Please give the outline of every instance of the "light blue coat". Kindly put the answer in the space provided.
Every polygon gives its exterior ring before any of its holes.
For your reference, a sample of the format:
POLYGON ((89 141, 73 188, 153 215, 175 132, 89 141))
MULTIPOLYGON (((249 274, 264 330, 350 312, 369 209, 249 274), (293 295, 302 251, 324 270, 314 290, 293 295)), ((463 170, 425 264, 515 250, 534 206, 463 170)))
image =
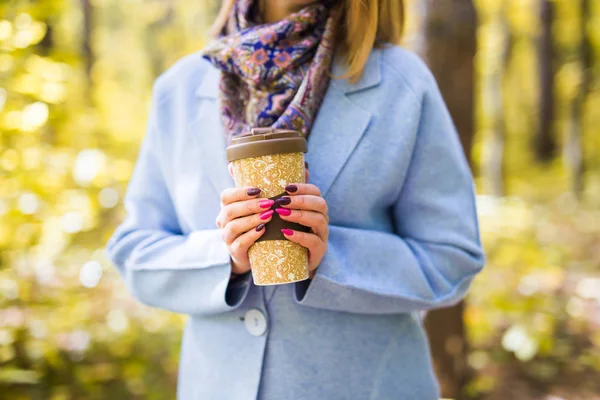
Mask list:
MULTIPOLYGON (((178 399, 285 400, 389 399, 434 400, 440 395, 432 369, 428 344, 417 312, 454 304, 462 298, 484 263, 476 216, 472 178, 452 122, 431 73, 419 58, 398 46, 372 52, 361 80, 354 85, 344 80, 332 80, 311 133, 307 157, 312 182, 320 188, 330 207, 330 245, 313 281, 274 287, 256 287, 250 279, 229 285, 230 258, 214 222, 220 208, 219 192, 234 185, 227 169, 218 100, 219 72, 196 53, 183 58, 156 80, 146 136, 124 200, 127 216, 107 243, 107 253, 121 273, 133 295, 145 304, 189 315, 182 343, 178 388, 178 399)), ((337 76, 344 71, 339 57, 332 68, 337 76)))

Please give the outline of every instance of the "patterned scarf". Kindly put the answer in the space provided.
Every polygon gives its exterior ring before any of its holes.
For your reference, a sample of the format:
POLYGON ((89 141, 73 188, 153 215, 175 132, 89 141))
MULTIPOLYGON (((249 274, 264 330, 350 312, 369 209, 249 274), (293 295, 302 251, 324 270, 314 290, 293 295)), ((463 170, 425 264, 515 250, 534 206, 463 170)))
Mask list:
POLYGON ((296 129, 306 137, 309 133, 329 83, 329 69, 332 61, 339 10, 325 3, 312 4, 278 22, 262 24, 253 0, 237 0, 224 30, 219 38, 208 44, 202 56, 223 71, 220 84, 221 116, 229 144, 233 137, 248 131, 252 127, 266 127, 296 129))

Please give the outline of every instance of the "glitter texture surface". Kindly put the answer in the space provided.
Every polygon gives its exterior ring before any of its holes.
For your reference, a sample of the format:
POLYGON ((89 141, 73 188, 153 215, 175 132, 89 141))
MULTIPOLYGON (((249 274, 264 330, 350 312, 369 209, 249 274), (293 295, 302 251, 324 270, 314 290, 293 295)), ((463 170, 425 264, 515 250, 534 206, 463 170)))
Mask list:
POLYGON ((293 242, 285 240, 270 240, 255 243, 249 250, 249 256, 252 269, 253 280, 256 285, 269 285, 289 283, 304 280, 308 278, 308 253, 307 249, 293 242))
POLYGON ((285 154, 277 154, 251 158, 242 159, 233 161, 233 165, 235 180, 238 187, 246 186, 253 187, 257 187, 262 190, 261 197, 270 198, 278 195, 284 192, 285 186, 290 183, 295 183, 304 182, 304 153, 287 153, 285 154))

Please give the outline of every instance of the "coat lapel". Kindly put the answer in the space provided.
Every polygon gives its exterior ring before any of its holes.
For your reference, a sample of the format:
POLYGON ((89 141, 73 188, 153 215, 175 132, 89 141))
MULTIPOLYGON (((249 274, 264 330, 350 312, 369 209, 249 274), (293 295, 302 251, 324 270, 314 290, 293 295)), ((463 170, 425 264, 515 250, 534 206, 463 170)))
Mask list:
MULTIPOLYGON (((322 195, 326 197, 332 185, 367 129, 372 116, 370 112, 359 106, 352 100, 353 94, 375 87, 380 83, 380 57, 379 50, 374 50, 371 55, 365 67, 364 73, 358 82, 351 84, 346 80, 332 78, 329 87, 309 136, 308 144, 309 150, 306 156, 310 172, 310 182, 316 185, 321 189, 322 195)), ((345 68, 342 58, 336 55, 332 69, 333 77, 343 75, 345 68)))
MULTIPOLYGON (((308 139, 308 152, 306 156, 310 172, 310 182, 318 186, 324 198, 368 127, 372 114, 355 103, 352 98, 360 92, 378 86, 381 80, 380 51, 374 50, 368 60, 363 74, 360 80, 352 85, 346 80, 332 78, 308 139)), ((190 127, 192 136, 196 137, 202 156, 202 162, 212 185, 218 193, 227 188, 233 186, 233 181, 228 172, 225 151, 225 138, 220 117, 218 87, 220 72, 214 68, 209 69, 195 93, 200 100, 198 116, 190 127), (208 128, 218 130, 218 132, 202 132, 208 128), (209 101, 213 104, 202 104, 209 101)), ((336 54, 332 68, 332 76, 341 76, 345 69, 343 59, 336 54)))
POLYGON ((214 68, 209 68, 202 80, 201 84, 196 91, 196 94, 200 99, 197 118, 190 124, 190 134, 195 138, 200 151, 200 161, 207 176, 217 193, 220 194, 223 190, 234 186, 234 182, 228 171, 225 149, 226 145, 226 141, 220 117, 220 105, 218 93, 218 89, 220 78, 220 71, 214 68), (213 132, 208 132, 207 129, 214 130, 213 132))
POLYGON ((357 106, 347 98, 345 94, 331 85, 321 107, 317 118, 308 139, 308 152, 305 157, 309 165, 310 177, 310 182, 319 187, 325 198, 333 183, 364 133, 371 118, 371 113, 357 106))

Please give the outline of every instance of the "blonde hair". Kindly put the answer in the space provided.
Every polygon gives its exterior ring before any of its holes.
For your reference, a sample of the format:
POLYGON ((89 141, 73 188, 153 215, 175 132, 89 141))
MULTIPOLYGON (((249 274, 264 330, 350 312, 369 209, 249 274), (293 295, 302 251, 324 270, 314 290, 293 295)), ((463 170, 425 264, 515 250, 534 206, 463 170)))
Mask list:
MULTIPOLYGON (((403 34, 405 14, 404 0, 341 0, 343 22, 340 26, 340 30, 338 34, 338 45, 346 59, 347 69, 344 75, 334 78, 347 79, 351 82, 356 82, 361 76, 368 58, 373 48, 380 47, 384 44, 399 44, 403 34)), ((223 0, 220 10, 210 30, 210 36, 217 37, 225 25, 229 14, 236 0, 223 0)))

